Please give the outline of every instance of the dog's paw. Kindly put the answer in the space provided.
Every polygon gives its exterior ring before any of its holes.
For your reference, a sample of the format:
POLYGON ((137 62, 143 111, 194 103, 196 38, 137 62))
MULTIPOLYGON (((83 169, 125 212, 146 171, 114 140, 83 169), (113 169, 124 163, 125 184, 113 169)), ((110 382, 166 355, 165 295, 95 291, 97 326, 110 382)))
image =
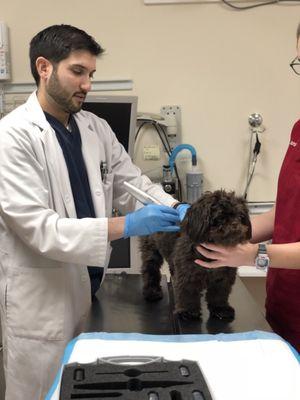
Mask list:
POLYGON ((234 320, 235 316, 235 312, 234 308, 229 305, 223 305, 225 306, 220 306, 210 307, 210 316, 214 318, 216 318, 222 320, 230 321, 234 320))
POLYGON ((143 289, 143 296, 145 300, 149 302, 153 302, 161 300, 163 297, 163 293, 161 287, 159 287, 153 288, 149 287, 143 289))
POLYGON ((175 311, 175 315, 176 315, 182 320, 201 320, 201 314, 200 310, 183 310, 179 311, 175 311))

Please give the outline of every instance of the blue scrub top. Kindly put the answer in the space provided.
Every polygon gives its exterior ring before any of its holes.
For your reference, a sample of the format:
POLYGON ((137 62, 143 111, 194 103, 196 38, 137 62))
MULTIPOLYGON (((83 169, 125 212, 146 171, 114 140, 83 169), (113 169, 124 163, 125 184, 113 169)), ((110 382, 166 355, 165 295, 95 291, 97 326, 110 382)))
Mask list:
MULTIPOLYGON (((91 191, 85 164, 82 153, 81 147, 82 143, 79 129, 76 123, 74 116, 71 113, 69 121, 68 129, 58 120, 48 113, 44 112, 47 120, 56 133, 56 136, 63 152, 68 171, 70 182, 76 210, 77 218, 94 218, 96 217, 93 203, 91 195, 91 191)), ((93 297, 100 286, 103 274, 103 268, 99 267, 92 267, 88 266, 88 271, 90 276, 92 297, 93 297)))

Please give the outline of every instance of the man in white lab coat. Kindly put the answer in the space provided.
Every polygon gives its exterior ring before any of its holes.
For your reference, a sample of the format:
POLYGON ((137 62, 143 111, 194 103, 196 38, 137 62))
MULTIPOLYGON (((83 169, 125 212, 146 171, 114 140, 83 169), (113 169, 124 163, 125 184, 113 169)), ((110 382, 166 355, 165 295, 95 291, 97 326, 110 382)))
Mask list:
POLYGON ((69 340, 80 333, 91 302, 91 286, 87 266, 107 267, 110 255, 110 241, 126 236, 144 235, 159 231, 177 231, 180 213, 171 207, 175 200, 155 185, 136 167, 105 121, 86 111, 81 111, 81 106, 91 86, 91 79, 96 68, 96 58, 103 50, 85 31, 66 25, 48 27, 33 38, 30 46, 31 68, 38 87, 25 104, 16 109, 0 121, 0 305, 4 352, 4 363, 6 383, 6 400, 42 400, 52 383, 59 366, 64 347, 69 340), (158 198, 165 206, 150 205, 134 212, 135 202, 126 192, 122 184, 125 179, 158 198), (112 207, 117 207, 126 217, 111 218, 112 207), (100 164, 105 159, 108 170, 104 180, 100 170, 100 164))

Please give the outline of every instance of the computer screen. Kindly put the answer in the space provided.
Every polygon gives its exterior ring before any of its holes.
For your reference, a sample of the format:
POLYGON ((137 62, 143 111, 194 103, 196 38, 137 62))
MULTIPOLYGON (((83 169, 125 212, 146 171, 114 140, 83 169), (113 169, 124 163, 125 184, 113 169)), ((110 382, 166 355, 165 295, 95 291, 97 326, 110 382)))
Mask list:
MULTIPOLYGON (((133 157, 135 132, 136 132, 137 106, 137 96, 128 96, 114 95, 104 96, 88 95, 82 108, 95 114, 101 118, 105 119, 111 127, 120 142, 124 147, 131 157, 133 157)), ((111 244, 113 248, 109 265, 109 268, 128 268, 131 266, 130 245, 130 238, 113 241, 111 244)))
POLYGON ((137 96, 124 96, 118 95, 102 96, 88 95, 82 109, 92 112, 101 118, 105 119, 111 127, 119 140, 131 157, 133 157, 135 132, 136 132, 137 108, 137 96))

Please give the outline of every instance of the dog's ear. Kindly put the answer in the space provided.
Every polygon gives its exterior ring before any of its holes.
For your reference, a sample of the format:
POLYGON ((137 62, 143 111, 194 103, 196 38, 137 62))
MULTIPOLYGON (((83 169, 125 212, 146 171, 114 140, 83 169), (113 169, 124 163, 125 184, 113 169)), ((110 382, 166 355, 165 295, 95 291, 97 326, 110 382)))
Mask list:
POLYGON ((211 203, 207 201, 203 201, 203 197, 207 196, 211 192, 206 192, 204 196, 199 200, 192 204, 192 206, 188 209, 184 220, 181 226, 182 230, 189 236, 190 240, 194 243, 202 243, 208 240, 209 231, 211 214, 211 203))

